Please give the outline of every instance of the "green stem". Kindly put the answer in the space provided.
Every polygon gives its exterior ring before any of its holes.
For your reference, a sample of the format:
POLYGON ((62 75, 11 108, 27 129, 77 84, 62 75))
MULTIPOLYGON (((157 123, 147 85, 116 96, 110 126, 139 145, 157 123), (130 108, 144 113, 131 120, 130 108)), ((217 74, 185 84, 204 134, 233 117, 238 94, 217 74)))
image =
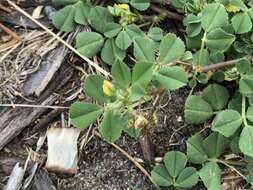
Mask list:
POLYGON ((242 96, 242 108, 241 113, 243 122, 245 127, 248 127, 249 126, 247 122, 246 115, 246 97, 244 96, 242 96))
POLYGON ((201 44, 200 52, 198 62, 199 67, 202 59, 203 53, 203 52, 205 45, 206 37, 207 33, 205 32, 202 39, 201 44))

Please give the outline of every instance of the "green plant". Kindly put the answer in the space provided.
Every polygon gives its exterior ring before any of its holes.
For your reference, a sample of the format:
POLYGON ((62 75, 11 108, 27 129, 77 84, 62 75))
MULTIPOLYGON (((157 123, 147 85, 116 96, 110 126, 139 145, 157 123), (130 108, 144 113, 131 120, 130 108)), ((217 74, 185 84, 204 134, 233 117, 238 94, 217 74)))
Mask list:
POLYGON ((99 130, 103 137, 109 142, 113 142, 119 138, 123 130, 131 134, 136 129, 142 129, 147 130, 148 120, 150 118, 154 118, 143 113, 139 113, 136 108, 140 105, 150 100, 155 93, 164 89, 172 91, 177 89, 187 84, 187 75, 181 67, 175 66, 166 66, 166 64, 177 60, 184 55, 184 43, 173 34, 167 34, 162 40, 159 49, 160 55, 156 62, 154 52, 149 53, 150 49, 146 49, 141 40, 138 45, 138 49, 135 50, 135 54, 139 61, 134 66, 132 70, 125 64, 119 60, 114 64, 112 66, 112 81, 110 82, 100 75, 91 75, 87 77, 84 86, 84 91, 86 95, 91 97, 101 103, 103 103, 102 106, 78 102, 73 104, 70 109, 70 117, 73 125, 79 128, 84 129, 92 123, 103 113, 103 119, 100 125, 99 130), (134 128, 130 128, 133 123, 134 128))

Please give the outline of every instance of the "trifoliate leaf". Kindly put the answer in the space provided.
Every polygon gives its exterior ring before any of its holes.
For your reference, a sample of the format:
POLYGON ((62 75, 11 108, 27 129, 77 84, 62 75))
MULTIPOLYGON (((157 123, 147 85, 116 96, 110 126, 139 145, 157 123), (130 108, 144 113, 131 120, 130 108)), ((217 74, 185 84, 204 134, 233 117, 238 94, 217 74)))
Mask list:
POLYGON ((148 32, 148 34, 147 34, 149 38, 153 39, 155 41, 160 41, 163 37, 163 30, 161 28, 157 27, 152 27, 148 32))
POLYGON ((131 75, 130 68, 125 64, 120 61, 117 61, 112 67, 112 76, 115 81, 122 86, 126 87, 130 84, 131 80, 131 75))
POLYGON ((185 108, 184 113, 186 122, 190 124, 199 124, 204 122, 211 117, 212 117, 213 113, 212 107, 204 100, 200 97, 198 96, 192 95, 188 97, 185 104, 185 108))
POLYGON ((239 83, 239 89, 240 93, 246 96, 249 96, 253 95, 253 75, 242 75, 239 83))
POLYGON ((118 35, 116 39, 116 44, 120 49, 125 50, 131 45, 132 41, 132 40, 129 35, 126 31, 127 30, 122 30, 118 35))
POLYGON ((122 30, 122 26, 119 24, 115 23, 111 22, 113 23, 107 23, 104 29, 104 35, 109 38, 113 38, 114 37, 122 30))

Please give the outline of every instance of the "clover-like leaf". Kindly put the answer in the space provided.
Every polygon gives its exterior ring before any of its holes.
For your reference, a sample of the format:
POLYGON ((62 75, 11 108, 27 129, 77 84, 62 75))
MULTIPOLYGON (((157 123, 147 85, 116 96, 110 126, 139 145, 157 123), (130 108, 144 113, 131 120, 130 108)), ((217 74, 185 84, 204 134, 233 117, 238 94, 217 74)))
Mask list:
POLYGON ((107 39, 102 49, 101 53, 101 57, 104 62, 111 65, 115 63, 118 60, 123 60, 125 58, 126 52, 118 47, 115 43, 115 40, 113 39, 107 39))
POLYGON ((167 152, 164 157, 164 162, 167 169, 171 177, 172 176, 174 178, 178 176, 181 171, 185 168, 187 162, 187 158, 185 154, 181 152, 177 151, 169 151, 171 152, 167 152))
POLYGON ((187 76, 185 72, 181 67, 177 66, 172 66, 174 67, 169 67, 161 68, 155 75, 155 80, 168 90, 175 90, 186 85, 188 81, 187 76))
POLYGON ((188 158, 190 162, 200 164, 206 161, 208 157, 205 152, 203 146, 203 139, 200 134, 195 134, 195 135, 191 137, 191 138, 187 140, 187 158, 188 158))
POLYGON ((80 0, 52 0, 53 5, 58 6, 66 5, 73 4, 79 1, 80 0))
POLYGON ((211 117, 212 117, 213 113, 212 107, 211 107, 209 103, 208 103, 200 97, 198 96, 193 95, 188 97, 185 104, 185 108, 184 113, 186 122, 190 124, 199 124, 204 122, 211 117))
POLYGON ((130 0, 130 4, 135 8, 138 10, 143 11, 147 9, 150 5, 150 4, 149 0, 130 0))
POLYGON ((203 9, 201 19, 201 24, 205 31, 210 31, 213 29, 218 28, 224 26, 228 24, 228 15, 223 5, 219 3, 208 3, 210 4, 206 4, 203 9))
POLYGON ((86 79, 84 83, 84 91, 86 95, 91 97, 101 102, 103 102, 107 100, 107 99, 104 93, 103 92, 103 87, 102 89, 103 83, 103 82, 105 79, 103 76, 99 75, 89 75, 86 79))
POLYGON ((204 149, 207 154, 209 158, 217 158, 222 154, 228 143, 228 139, 227 139, 222 135, 217 132, 213 132, 215 133, 211 133, 208 137, 204 139, 203 144, 204 149))
POLYGON ((175 187, 176 186, 183 188, 189 188, 197 184, 199 179, 198 173, 197 172, 195 168, 191 167, 186 167, 188 168, 184 168, 177 178, 175 183, 175 187))
POLYGON ((240 93, 246 96, 250 96, 253 95, 253 75, 242 75, 239 83, 239 87, 240 93))
POLYGON ((93 104, 80 102, 76 102, 72 104, 70 108, 70 120, 72 124, 76 127, 80 129, 84 129, 88 127, 91 124, 101 115, 103 110, 102 109, 100 106, 93 104))
POLYGON ((190 14, 185 18, 184 22, 186 26, 186 30, 188 37, 194 37, 198 35, 199 33, 200 35, 201 29, 201 17, 197 16, 194 15, 194 14, 190 14))
POLYGON ((212 130, 220 133, 226 137, 228 137, 232 136, 241 125, 242 124, 242 120, 241 116, 237 111, 229 109, 228 109, 218 113, 214 120, 213 124, 212 125, 212 130))
POLYGON ((166 187, 172 185, 173 181, 166 168, 164 165, 157 165, 159 166, 155 166, 154 168, 151 172, 151 177, 153 182, 160 186, 166 187))
POLYGON ((246 12, 240 12, 233 16, 233 18, 231 20, 232 24, 236 34, 241 34, 246 33, 250 31, 252 27, 252 23, 250 15, 246 12))
POLYGON ((202 95, 202 98, 212 106, 213 110, 220 110, 224 108, 228 102, 229 97, 229 93, 227 89, 224 87, 220 85, 216 84, 210 84, 212 85, 207 85, 209 86, 205 88, 202 95))
POLYGON ((118 33, 122 30, 122 26, 120 24, 114 23, 113 22, 111 23, 106 24, 105 28, 104 29, 104 35, 109 38, 113 38, 113 37, 117 36, 118 33))
POLYGON ((242 153, 248 156, 253 157, 253 126, 248 125, 244 127, 241 133, 239 141, 239 147, 242 153))
POLYGON ((90 7, 90 6, 86 4, 82 1, 78 1, 75 5, 75 14, 74 18, 75 22, 79 24, 86 25, 88 24, 89 13, 91 8, 90 7))
POLYGON ((143 37, 139 36, 141 37, 136 37, 134 41, 134 55, 137 61, 155 61, 155 52, 156 46, 155 42, 147 37, 143 37))
POLYGON ((221 189, 221 171, 217 163, 213 162, 207 162, 199 172, 199 175, 200 177, 207 189, 212 190, 216 190, 221 189))
POLYGON ((234 41, 235 40, 235 36, 226 32, 220 28, 215 28, 217 29, 214 29, 208 33, 205 42, 207 47, 212 50, 216 51, 220 51, 223 52, 227 50, 231 45, 234 41))
POLYGON ((118 35, 116 39, 116 44, 120 49, 125 50, 131 45, 132 41, 132 40, 129 35, 126 31, 127 30, 122 30, 118 35))
POLYGON ((251 63, 248 59, 244 58, 240 60, 239 60, 237 64, 236 65, 237 70, 242 74, 243 74, 247 73, 250 69, 251 65, 251 63))
POLYGON ((159 50, 160 52, 160 56, 159 61, 161 64, 165 64, 169 63, 178 59, 184 54, 185 50, 185 46, 182 40, 178 38, 177 38, 175 34, 170 33, 163 37, 163 38, 161 42, 159 50))
POLYGON ((112 110, 107 110, 109 111, 106 111, 103 119, 99 127, 99 131, 100 133, 106 141, 111 143, 115 141, 120 137, 124 127, 125 127, 126 122, 122 116, 116 113, 112 110))
POLYGON ((115 81, 122 86, 127 87, 131 82, 131 72, 129 67, 125 64, 120 61, 117 61, 112 67, 112 76, 115 81))
POLYGON ((103 37, 99 34, 95 32, 81 32, 77 35, 76 40, 76 47, 79 52, 84 55, 90 58, 97 54, 100 50, 103 45, 104 41, 103 37))

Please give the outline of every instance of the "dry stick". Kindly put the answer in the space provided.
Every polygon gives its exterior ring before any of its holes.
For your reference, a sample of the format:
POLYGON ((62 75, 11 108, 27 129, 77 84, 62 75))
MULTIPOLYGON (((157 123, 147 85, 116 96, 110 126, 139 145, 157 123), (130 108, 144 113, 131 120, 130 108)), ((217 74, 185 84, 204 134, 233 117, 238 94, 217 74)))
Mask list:
POLYGON ((12 6, 19 12, 31 20, 47 32, 63 44, 77 55, 87 62, 89 64, 95 68, 98 71, 107 77, 111 74, 99 66, 97 65, 92 61, 88 58, 79 53, 76 49, 69 44, 65 42, 65 41, 50 30, 45 26, 35 19, 29 14, 21 8, 11 1, 9 0, 6 1, 12 6))
POLYGON ((203 72, 207 72, 211 70, 216 70, 224 67, 233 65, 237 63, 242 59, 244 58, 240 58, 240 59, 231 60, 227 61, 214 64, 206 66, 202 68, 200 68, 200 71, 203 72))
POLYGON ((15 108, 16 107, 31 108, 43 108, 58 109, 69 109, 69 107, 59 106, 55 106, 41 105, 37 105, 21 104, 0 104, 0 107, 11 107, 15 108))
MULTIPOLYGON (((154 183, 153 182, 151 176, 145 169, 145 168, 138 163, 135 159, 124 150, 117 145, 113 143, 108 143, 111 145, 121 152, 124 155, 135 164, 135 166, 139 168, 143 173, 143 174, 147 176, 150 181, 157 187, 159 187, 154 183)), ((98 132, 94 131, 94 134, 100 138, 102 139, 101 135, 98 132)))
POLYGON ((184 17, 182 15, 169 11, 165 9, 163 9, 154 5, 151 5, 150 8, 154 11, 158 13, 168 17, 168 18, 180 21, 182 21, 184 17))
POLYGON ((1 29, 8 34, 13 38, 19 42, 19 41, 23 41, 21 40, 23 39, 14 32, 7 27, 5 26, 0 22, 0 29, 1 29))

